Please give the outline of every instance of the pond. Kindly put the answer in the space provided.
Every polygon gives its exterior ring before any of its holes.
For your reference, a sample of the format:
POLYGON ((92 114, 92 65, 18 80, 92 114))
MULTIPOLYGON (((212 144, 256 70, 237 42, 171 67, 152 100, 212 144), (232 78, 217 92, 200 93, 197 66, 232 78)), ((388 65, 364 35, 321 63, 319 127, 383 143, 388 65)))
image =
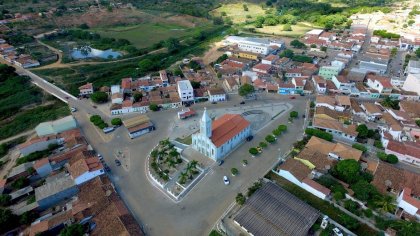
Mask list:
POLYGON ((79 59, 94 58, 113 59, 122 56, 121 52, 114 51, 111 49, 105 50, 101 50, 89 47, 90 46, 84 46, 86 47, 74 48, 71 54, 72 59, 79 59))

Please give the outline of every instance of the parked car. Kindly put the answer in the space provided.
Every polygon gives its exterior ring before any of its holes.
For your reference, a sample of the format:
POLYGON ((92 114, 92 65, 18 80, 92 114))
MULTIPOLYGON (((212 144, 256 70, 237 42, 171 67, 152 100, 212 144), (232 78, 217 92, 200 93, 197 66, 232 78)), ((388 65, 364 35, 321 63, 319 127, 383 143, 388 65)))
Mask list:
POLYGON ((246 140, 246 141, 250 142, 249 141, 253 140, 253 136, 251 135, 247 137, 246 140))
POLYGON ((290 99, 295 99, 296 97, 295 96, 291 96, 291 97, 288 98, 290 99))
POLYGON ((107 127, 103 129, 103 132, 106 133, 104 134, 109 133, 115 130, 115 128, 113 127, 107 127))
POLYGON ((224 162, 224 160, 221 160, 217 161, 218 166, 221 166, 224 162))
POLYGON ((117 166, 121 166, 121 162, 120 161, 116 159, 115 162, 115 163, 117 166))
POLYGON ((94 105, 93 104, 93 108, 97 109, 96 108, 98 107, 94 105))
POLYGON ((212 102, 210 103, 212 104, 216 104, 218 103, 214 101, 212 102))
POLYGON ((101 161, 103 161, 103 156, 101 154, 97 154, 98 159, 101 161))
POLYGON ((326 228, 328 225, 328 216, 325 215, 323 218, 322 222, 320 227, 323 229, 327 229, 326 228))
POLYGON ((337 227, 333 229, 334 235, 339 236, 343 236, 343 233, 339 230, 341 229, 338 229, 337 227))
POLYGON ((240 103, 241 105, 245 104, 245 101, 241 101, 240 103))
POLYGON ((229 185, 230 183, 230 182, 227 176, 224 176, 223 179, 225 185, 229 185))
POLYGON ((74 107, 72 107, 70 108, 71 112, 76 112, 78 110, 74 107))

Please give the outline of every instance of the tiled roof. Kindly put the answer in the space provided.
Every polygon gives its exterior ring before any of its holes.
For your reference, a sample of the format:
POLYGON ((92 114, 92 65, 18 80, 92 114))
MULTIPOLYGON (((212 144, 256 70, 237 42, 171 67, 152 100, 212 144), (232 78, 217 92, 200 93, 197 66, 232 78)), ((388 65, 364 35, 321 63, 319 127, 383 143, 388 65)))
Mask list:
POLYGON ((92 172, 98 170, 103 169, 103 167, 101 163, 97 157, 92 157, 85 159, 83 158, 76 161, 69 166, 69 171, 73 178, 76 178, 83 174, 87 172, 92 172))
POLYGON ((420 144, 413 142, 399 142, 391 140, 390 140, 386 148, 388 150, 399 153, 401 154, 410 156, 416 158, 420 160, 420 144))
POLYGON ((211 139, 213 143, 216 147, 220 147, 224 144, 249 126, 250 126, 250 122, 245 119, 241 116, 236 114, 226 114, 216 119, 212 124, 212 134, 211 139))
POLYGON ((328 154, 322 153, 318 151, 316 147, 305 147, 297 156, 297 158, 301 159, 306 160, 313 164, 317 170, 328 170, 332 168, 335 164, 337 161, 330 158, 328 158, 328 154))
POLYGON ((331 190, 318 183, 313 180, 309 178, 305 178, 302 182, 310 186, 318 191, 324 193, 322 194, 329 195, 331 192, 331 190))
POLYGON ((122 78, 121 87, 123 89, 131 89, 131 85, 132 79, 130 78, 124 78, 123 80, 122 78))
POLYGON ((264 60, 271 61, 277 60, 279 57, 276 55, 271 54, 269 55, 268 56, 264 58, 264 60))
POLYGON ((355 113, 363 112, 363 110, 361 108, 359 104, 355 99, 351 99, 351 107, 355 113))
POLYGON ((375 80, 382 84, 383 87, 386 88, 393 88, 393 86, 392 86, 390 78, 382 76, 380 76, 372 74, 368 74, 366 78, 367 79, 371 79, 369 80, 375 81, 375 80))
POLYGON ((208 91, 209 94, 212 95, 221 95, 225 94, 225 91, 221 88, 209 88, 208 91))
POLYGON ((92 83, 88 83, 79 87, 79 90, 88 89, 93 89, 93 84, 92 83))
POLYGON ((378 113, 382 113, 382 111, 379 106, 373 103, 364 102, 363 104, 362 102, 362 105, 365 109, 367 113, 371 114, 378 113))
POLYGON ((47 158, 43 158, 39 160, 36 160, 33 166, 34 169, 37 169, 49 163, 49 159, 47 158))
POLYGON ((254 69, 263 70, 263 71, 267 71, 271 69, 271 65, 265 64, 263 64, 261 63, 256 65, 252 68, 254 69))
POLYGON ((328 155, 329 153, 333 153, 338 155, 339 156, 344 159, 353 159, 358 161, 361 157, 362 153, 362 151, 358 150, 346 145, 339 143, 334 143, 312 136, 308 143, 307 143, 306 147, 310 149, 321 153, 325 155, 328 155))
POLYGON ((410 101, 400 101, 400 106, 401 110, 403 110, 408 113, 411 118, 420 118, 420 102, 410 101))
POLYGON ((358 133, 356 130, 356 126, 354 125, 345 125, 337 121, 327 120, 329 119, 314 118, 314 126, 322 128, 324 128, 339 131, 343 132, 343 133, 351 135, 355 137, 358 133))
POLYGON ((406 188, 403 189, 403 197, 402 199, 418 209, 420 209, 420 200, 417 199, 412 196, 411 197, 412 191, 411 189, 406 187, 406 188))
POLYGON ((338 120, 341 118, 351 119, 352 116, 350 112, 347 111, 341 112, 324 107, 320 106, 322 107, 317 107, 316 110, 315 116, 320 115, 326 115, 336 120, 338 120))
POLYGON ((335 106, 336 101, 333 97, 329 96, 325 96, 319 95, 316 97, 316 103, 323 103, 328 104, 332 106, 335 106))
POLYGON ((335 98, 338 104, 344 106, 351 106, 350 98, 349 96, 341 95, 337 95, 335 98))
POLYGON ((279 166, 278 165, 278 169, 289 171, 290 173, 300 181, 308 177, 311 172, 311 171, 308 166, 307 166, 300 161, 296 159, 292 158, 288 158, 284 163, 279 166))

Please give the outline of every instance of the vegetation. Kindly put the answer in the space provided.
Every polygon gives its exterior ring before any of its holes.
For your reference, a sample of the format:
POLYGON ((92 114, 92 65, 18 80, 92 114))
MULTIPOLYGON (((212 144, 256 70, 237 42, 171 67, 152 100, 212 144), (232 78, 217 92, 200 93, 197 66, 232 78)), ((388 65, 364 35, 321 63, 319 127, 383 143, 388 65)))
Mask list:
POLYGON ((253 147, 249 149, 249 153, 252 155, 257 155, 259 153, 257 149, 258 148, 253 147))
POLYGON ((277 140, 276 139, 273 135, 267 135, 265 138, 265 140, 269 143, 273 143, 277 140))
POLYGON ((53 150, 54 150, 59 146, 55 144, 51 144, 53 145, 48 146, 48 149, 41 151, 37 151, 23 157, 17 159, 16 161, 16 165, 20 165, 24 163, 30 162, 44 158, 51 154, 53 150))
POLYGON ((306 128, 304 133, 310 136, 315 136, 319 138, 324 139, 328 141, 332 141, 333 139, 333 135, 329 133, 316 129, 310 128, 306 128))
POLYGON ((290 44, 292 47, 301 49, 302 48, 306 48, 306 45, 298 40, 296 38, 294 41, 293 39, 290 43, 290 44))
POLYGON ((106 103, 108 100, 108 94, 104 92, 98 91, 94 92, 94 93, 90 95, 91 100, 96 103, 106 103))
POLYGON ((262 141, 259 143, 259 147, 262 148, 266 148, 268 146, 266 142, 262 141))
POLYGON ((0 194, 0 206, 3 206, 4 207, 9 205, 11 200, 11 196, 7 194, 0 194))
POLYGON ((364 153, 367 152, 367 148, 363 145, 358 143, 356 143, 352 145, 352 147, 361 151, 364 153))
POLYGON ((93 115, 90 117, 90 121, 96 126, 101 129, 103 129, 109 126, 108 125, 108 124, 104 122, 102 118, 98 115, 93 115))
POLYGON ((292 118, 298 118, 298 112, 296 111, 291 111, 289 115, 291 119, 292 118))
POLYGON ((393 164, 398 163, 398 157, 396 155, 392 154, 387 154, 383 152, 377 152, 377 157, 383 161, 393 164))
POLYGON ((16 190, 21 189, 29 185, 29 179, 28 179, 24 177, 20 177, 11 184, 12 188, 16 190))
POLYGON ((111 124, 115 126, 119 126, 122 125, 122 121, 121 118, 114 118, 111 120, 111 124))
POLYGON ((294 55, 292 58, 293 61, 302 62, 311 63, 313 62, 313 58, 308 56, 302 55, 294 55))
POLYGON ((10 230, 18 226, 19 221, 18 220, 18 216, 14 215, 10 209, 2 208, 0 208, 0 225, 3 227, 0 227, 0 233, 5 233, 10 230))
POLYGON ((362 138, 363 139, 368 137, 368 132, 369 130, 365 124, 361 124, 357 126, 356 130, 358 133, 358 138, 362 138))
POLYGON ((397 110, 401 109, 400 108, 399 105, 399 101, 397 100, 392 100, 389 96, 385 98, 381 103, 384 107, 391 108, 397 110))
POLYGON ((245 203, 246 199, 246 198, 242 193, 238 193, 235 199, 237 204, 239 205, 243 205, 245 203))
POLYGON ((156 104, 152 103, 149 105, 149 109, 152 111, 159 111, 159 106, 156 104))
POLYGON ((248 84, 245 84, 241 86, 240 87, 238 91, 240 96, 245 97, 253 93, 254 91, 254 87, 252 85, 248 84))
POLYGON ((215 230, 212 230, 209 235, 210 236, 222 236, 222 234, 215 230))
POLYGON ((395 33, 388 32, 385 30, 374 30, 373 33, 373 35, 383 37, 381 38, 395 39, 399 39, 400 37, 400 35, 399 34, 395 34, 395 33))
POLYGON ((258 189, 262 187, 262 181, 261 179, 259 180, 255 182, 254 182, 252 186, 248 188, 247 195, 247 197, 253 196, 251 195, 256 192, 258 189))
POLYGON ((236 168, 231 168, 231 173, 234 177, 235 176, 239 174, 239 170, 236 168))
POLYGON ((60 236, 82 236, 84 235, 84 231, 82 225, 80 224, 73 224, 69 226, 67 226, 60 232, 60 236))

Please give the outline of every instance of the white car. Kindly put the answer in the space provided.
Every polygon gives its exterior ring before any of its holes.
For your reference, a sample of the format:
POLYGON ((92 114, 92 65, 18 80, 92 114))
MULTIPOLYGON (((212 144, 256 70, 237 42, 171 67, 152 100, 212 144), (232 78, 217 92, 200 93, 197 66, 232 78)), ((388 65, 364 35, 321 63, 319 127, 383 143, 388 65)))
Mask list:
POLYGON ((98 159, 101 161, 103 160, 103 158, 101 154, 97 154, 98 159))
POLYGON ((322 220, 321 226, 319 226, 323 229, 326 229, 328 225, 328 216, 325 215, 322 220))
POLYGON ((337 236, 343 236, 342 232, 337 228, 337 227, 333 229, 334 234, 337 236))
POLYGON ((71 107, 70 111, 71 109, 71 112, 76 112, 78 110, 74 107, 71 107))
POLYGON ((227 176, 224 176, 223 179, 225 185, 229 185, 230 183, 230 182, 227 176))

